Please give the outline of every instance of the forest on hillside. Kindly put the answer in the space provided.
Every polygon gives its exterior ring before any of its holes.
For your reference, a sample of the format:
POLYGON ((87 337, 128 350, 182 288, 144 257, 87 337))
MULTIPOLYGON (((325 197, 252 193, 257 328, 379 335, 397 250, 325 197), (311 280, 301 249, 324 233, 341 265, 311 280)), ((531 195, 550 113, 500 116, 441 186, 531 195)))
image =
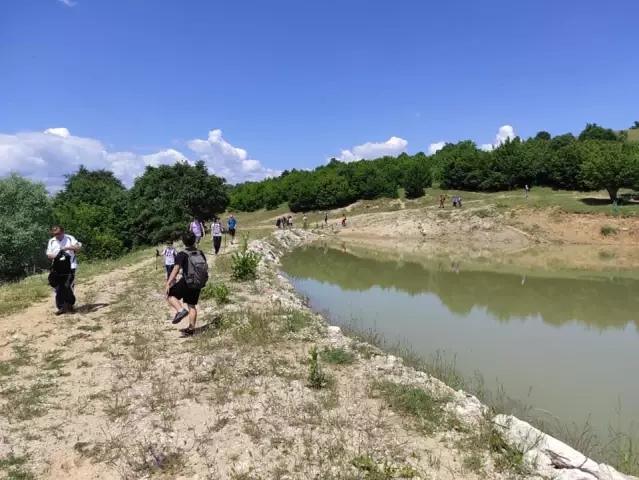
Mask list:
MULTIPOLYGON (((550 187, 556 189, 587 191, 604 189, 608 191, 611 201, 617 200, 619 188, 635 188, 639 186, 639 143, 628 140, 628 131, 618 132, 593 124, 588 124, 579 135, 567 134, 553 136, 543 131, 525 140, 518 137, 506 141, 490 151, 484 151, 471 141, 463 141, 445 146, 433 155, 428 156, 421 152, 414 155, 402 154, 397 157, 390 157, 346 163, 331 159, 329 163, 311 171, 297 170, 285 171, 280 177, 237 185, 231 192, 230 208, 240 211, 255 211, 263 208, 274 209, 287 202, 293 212, 330 209, 345 206, 357 200, 368 200, 385 197, 397 198, 399 188, 405 188, 406 198, 418 198, 424 194, 424 189, 436 182, 444 189, 472 191, 497 191, 521 188, 525 185, 550 187)), ((630 131, 639 130, 639 122, 635 122, 630 131)))
POLYGON ((203 161, 195 164, 179 163, 170 166, 148 167, 129 190, 108 170, 91 171, 83 167, 67 176, 63 189, 51 197, 45 186, 14 174, 0 180, 0 220, 3 226, 0 236, 0 280, 13 280, 46 268, 48 263, 43 254, 51 225, 57 222, 84 244, 81 257, 88 259, 106 259, 118 257, 136 247, 152 245, 178 238, 192 219, 208 220, 230 208, 237 211, 253 211, 264 208, 274 209, 286 202, 292 211, 325 210, 345 206, 355 201, 397 197, 399 188, 404 188, 407 199, 424 196, 424 189, 436 182, 444 189, 475 191, 510 190, 528 185, 580 191, 606 189, 614 202, 620 188, 639 189, 639 142, 631 141, 639 129, 639 121, 628 131, 618 132, 589 123, 578 136, 568 134, 553 136, 543 131, 529 139, 513 138, 489 151, 483 151, 472 140, 449 144, 431 156, 421 153, 344 163, 334 159, 312 171, 294 170, 284 172, 280 177, 230 186, 225 179, 209 173, 203 161))

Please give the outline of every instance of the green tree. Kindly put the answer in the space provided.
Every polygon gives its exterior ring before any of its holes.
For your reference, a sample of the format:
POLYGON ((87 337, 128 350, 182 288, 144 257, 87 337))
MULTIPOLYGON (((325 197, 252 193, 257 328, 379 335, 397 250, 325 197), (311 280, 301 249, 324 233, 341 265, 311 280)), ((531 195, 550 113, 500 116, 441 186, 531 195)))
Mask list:
POLYGON ((0 233, 0 279, 5 280, 15 279, 45 268, 48 264, 45 254, 47 240, 53 219, 51 201, 44 184, 33 182, 14 174, 0 180, 0 222, 2 226, 0 233))
POLYGON ((104 170, 89 171, 82 165, 77 172, 66 176, 65 186, 56 196, 54 202, 54 209, 57 220, 65 229, 83 243, 83 251, 79 254, 89 259, 100 259, 115 258, 123 254, 132 245, 128 241, 125 229, 128 217, 127 192, 121 181, 116 178, 112 172, 104 170))
POLYGON ((581 176, 586 186, 595 189, 605 189, 609 194, 611 201, 616 201, 619 188, 634 188, 639 182, 639 145, 627 142, 600 141, 591 140, 583 142, 580 146, 582 148, 584 160, 581 169, 581 176))
POLYGON ((545 131, 541 131, 537 133, 535 137, 535 140, 539 140, 550 141, 552 137, 551 134, 545 131))
POLYGON ((224 179, 208 173, 204 161, 193 165, 178 163, 171 166, 147 167, 143 175, 137 179, 129 192, 130 215, 128 229, 130 237, 135 244, 157 244, 168 239, 176 239, 186 230, 190 221, 195 218, 205 221, 226 210, 229 203, 229 189, 224 179))
POLYGON ((639 121, 635 121, 633 125, 629 128, 632 130, 636 130, 639 129, 639 121))
POLYGON ((420 158, 414 162, 406 169, 405 181, 404 185, 406 198, 412 199, 420 197, 424 195, 424 189, 430 187, 432 184, 432 178, 430 166, 420 158))
POLYGON ((595 123, 588 123, 582 132, 580 133, 579 138, 580 141, 593 140, 616 141, 619 140, 618 135, 611 129, 607 129, 602 127, 595 123))

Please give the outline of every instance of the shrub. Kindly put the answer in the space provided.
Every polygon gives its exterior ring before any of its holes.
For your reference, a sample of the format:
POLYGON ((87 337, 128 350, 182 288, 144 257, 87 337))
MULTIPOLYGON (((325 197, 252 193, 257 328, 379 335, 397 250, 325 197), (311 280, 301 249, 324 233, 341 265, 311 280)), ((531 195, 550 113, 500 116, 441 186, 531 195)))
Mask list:
POLYGON ((618 233, 618 229, 614 227, 610 226, 603 226, 600 231, 601 235, 606 236, 615 235, 618 233))
POLYGON ((319 363, 317 347, 313 347, 310 352, 309 359, 309 366, 308 387, 315 389, 322 389, 328 385, 328 379, 322 370, 319 363))
POLYGON ((225 283, 214 283, 211 281, 201 290, 200 297, 203 300, 215 299, 218 304, 223 304, 228 303, 229 299, 230 291, 228 287, 225 283))
POLYGON ((242 245, 239 252, 235 252, 232 256, 231 275, 234 280, 244 280, 255 279, 257 276, 257 268, 262 257, 259 253, 248 250, 248 234, 242 237, 242 245))
POLYGON ((218 304, 224 304, 228 303, 229 299, 230 291, 228 287, 225 283, 219 283, 214 286, 213 291, 213 297, 218 304))

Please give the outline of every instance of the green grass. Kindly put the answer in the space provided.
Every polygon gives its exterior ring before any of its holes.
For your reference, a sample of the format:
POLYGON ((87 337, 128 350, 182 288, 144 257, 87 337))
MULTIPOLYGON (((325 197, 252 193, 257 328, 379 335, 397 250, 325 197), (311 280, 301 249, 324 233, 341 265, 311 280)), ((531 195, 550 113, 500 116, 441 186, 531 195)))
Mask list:
POLYGON ((411 416, 417 420, 420 428, 430 434, 446 422, 446 416, 443 408, 448 398, 437 398, 424 389, 400 384, 389 381, 381 381, 374 384, 374 391, 382 398, 386 401, 390 408, 399 413, 411 416))
MULTIPOLYGON (((38 301, 52 295, 52 291, 47 282, 48 272, 30 276, 20 281, 0 284, 0 303, 3 307, 0 313, 0 317, 11 315, 24 310, 38 301)), ((138 250, 130 253, 118 259, 92 262, 82 262, 79 267, 76 284, 80 284, 98 275, 104 274, 114 270, 135 264, 147 258, 153 258, 155 251, 155 247, 138 250)))
POLYGON ((614 227, 605 225, 607 226, 605 226, 601 227, 600 233, 604 236, 608 236, 615 235, 618 233, 618 229, 614 227))
POLYGON ((328 348, 323 350, 321 354, 321 358, 325 363, 339 365, 349 365, 354 363, 356 358, 355 354, 346 350, 342 348, 328 348))

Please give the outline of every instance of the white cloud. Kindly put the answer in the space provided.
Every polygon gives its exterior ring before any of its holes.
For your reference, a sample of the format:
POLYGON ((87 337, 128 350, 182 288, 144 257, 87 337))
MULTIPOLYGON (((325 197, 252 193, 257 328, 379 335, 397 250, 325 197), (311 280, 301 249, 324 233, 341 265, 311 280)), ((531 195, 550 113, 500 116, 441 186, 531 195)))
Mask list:
POLYGON ((478 147, 485 151, 490 151, 498 147, 509 139, 514 139, 516 135, 513 127, 509 125, 505 125, 500 127, 493 143, 491 144, 482 144, 478 147))
POLYGON ((272 177, 280 175, 281 171, 263 167, 260 161, 249 158, 247 151, 241 148, 235 147, 226 141, 222 136, 222 132, 220 129, 210 130, 207 140, 197 139, 192 140, 187 143, 188 147, 207 163, 209 170, 225 178, 232 183, 250 180, 260 180, 266 177, 272 177))
POLYGON ((428 149, 428 155, 432 155, 439 151, 439 150, 443 149, 446 144, 446 142, 440 141, 441 142, 431 143, 428 149))
POLYGON ((378 143, 368 142, 362 145, 355 146, 352 150, 342 150, 340 156, 336 159, 343 162, 349 162, 358 161, 364 159, 373 159, 385 156, 396 156, 403 152, 405 152, 408 144, 407 140, 397 137, 392 137, 385 142, 378 143))
POLYGON ((132 185, 135 178, 143 173, 147 166, 169 165, 179 162, 193 162, 199 159, 205 160, 210 172, 224 177, 231 182, 250 180, 259 180, 267 176, 280 175, 280 171, 264 168, 258 160, 250 159, 246 151, 231 145, 223 139, 220 130, 212 130, 207 140, 193 140, 187 145, 198 155, 191 160, 177 150, 170 148, 146 155, 130 152, 111 152, 101 141, 95 139, 75 136, 64 127, 48 128, 43 132, 21 132, 14 134, 0 134, 0 177, 15 172, 32 179, 44 182, 52 192, 61 188, 64 182, 64 175, 76 171, 81 164, 90 169, 109 169, 128 186, 132 185))
POLYGON ((59 0, 59 2, 67 6, 71 7, 77 5, 77 2, 75 2, 71 0, 59 0))

